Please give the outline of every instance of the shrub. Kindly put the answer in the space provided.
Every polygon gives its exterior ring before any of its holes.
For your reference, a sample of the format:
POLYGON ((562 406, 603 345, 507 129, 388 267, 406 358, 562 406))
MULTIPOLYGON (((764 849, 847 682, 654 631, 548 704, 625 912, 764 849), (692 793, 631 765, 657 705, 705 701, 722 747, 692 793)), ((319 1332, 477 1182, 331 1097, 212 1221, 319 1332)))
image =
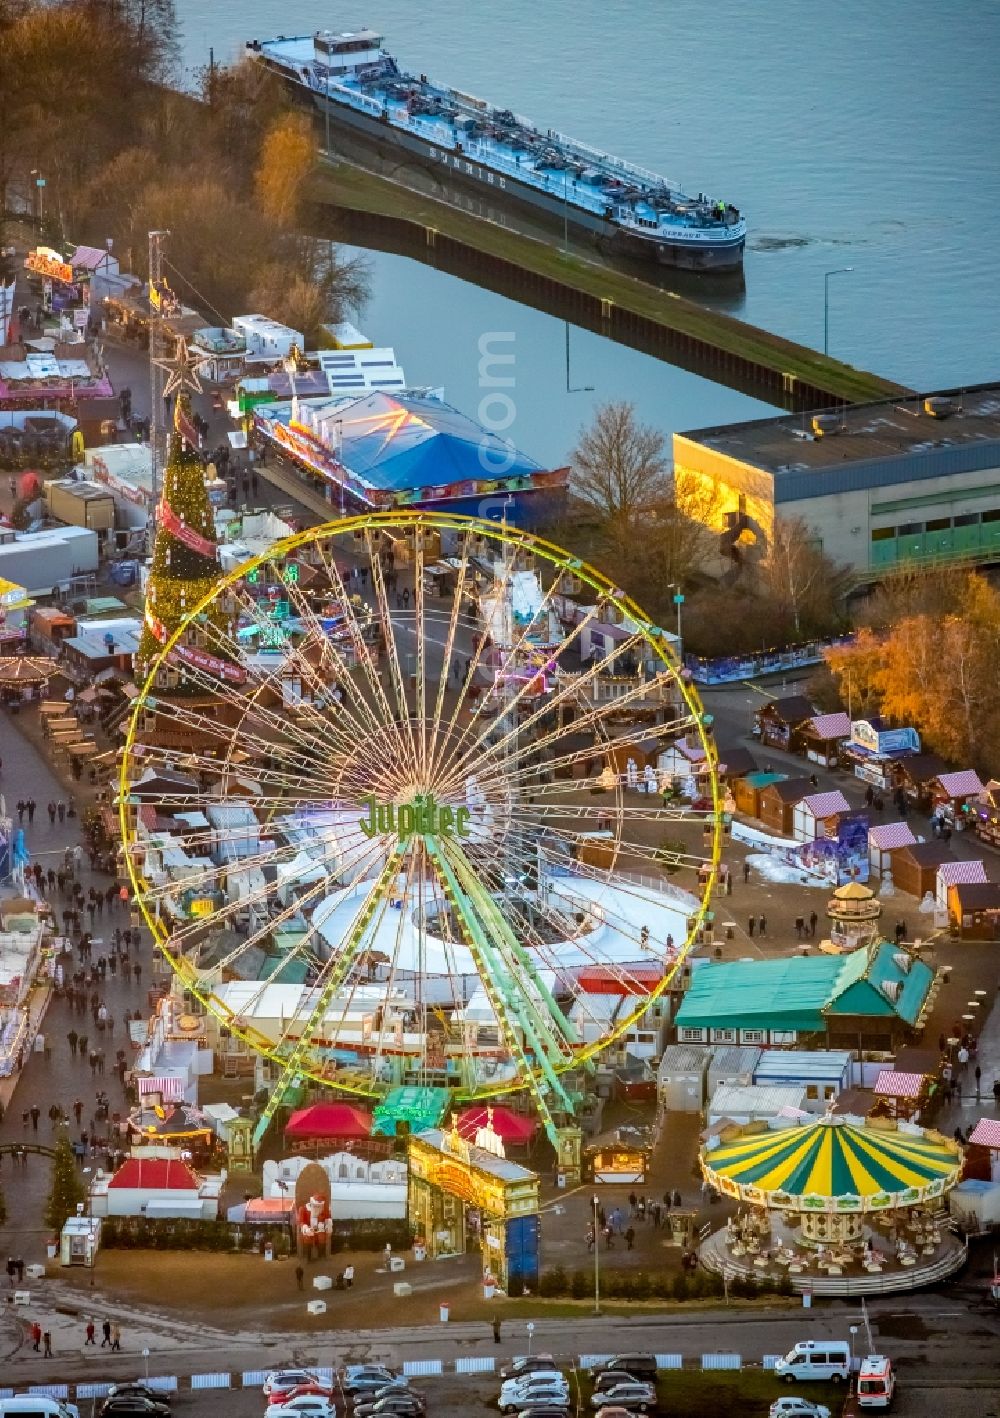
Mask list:
POLYGON ((568 1280, 565 1268, 558 1266, 542 1272, 539 1281, 538 1292, 540 1296, 547 1297, 563 1296, 567 1293, 568 1285, 568 1280))
POLYGON ((681 1269, 674 1278, 672 1288, 673 1298, 679 1301, 684 1301, 688 1299, 689 1293, 689 1282, 688 1277, 685 1271, 681 1269))
POLYGON ((583 1271, 577 1270, 573 1272, 570 1281, 570 1293, 573 1299, 583 1299, 590 1293, 591 1285, 589 1276, 583 1271))

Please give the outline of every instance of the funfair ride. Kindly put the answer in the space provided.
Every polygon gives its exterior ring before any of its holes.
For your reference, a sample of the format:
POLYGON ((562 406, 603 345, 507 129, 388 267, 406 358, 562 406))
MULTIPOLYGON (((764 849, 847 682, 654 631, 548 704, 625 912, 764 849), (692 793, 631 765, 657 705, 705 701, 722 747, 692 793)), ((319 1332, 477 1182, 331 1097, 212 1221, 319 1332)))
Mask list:
POLYGON ((557 547, 502 524, 433 513, 391 512, 351 518, 298 534, 222 578, 183 618, 148 667, 129 726, 120 779, 121 819, 130 873, 147 924, 183 988, 230 1033, 275 1065, 277 1081, 256 1127, 259 1140, 288 1089, 305 1080, 378 1100, 409 1087, 437 1089, 454 1100, 528 1091, 560 1158, 572 1172, 579 1135, 573 1122, 592 1059, 629 1030, 670 983, 698 937, 709 908, 723 829, 714 758, 700 706, 661 630, 604 577, 557 547), (656 749, 685 735, 704 760, 697 801, 682 801, 655 770, 656 749), (158 819, 141 810, 140 781, 156 779, 158 819))

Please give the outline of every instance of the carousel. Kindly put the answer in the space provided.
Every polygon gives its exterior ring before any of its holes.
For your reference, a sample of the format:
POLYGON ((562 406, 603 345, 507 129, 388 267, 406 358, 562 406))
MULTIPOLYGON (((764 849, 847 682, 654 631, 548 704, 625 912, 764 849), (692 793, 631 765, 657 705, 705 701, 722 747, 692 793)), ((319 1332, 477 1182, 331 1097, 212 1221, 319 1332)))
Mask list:
POLYGON ((740 1204, 737 1212, 702 1246, 701 1259, 708 1268, 730 1274, 788 1276, 793 1288, 834 1295, 914 1288, 953 1273, 964 1261, 964 1246, 948 1229, 944 1198, 961 1177, 962 1149, 939 1133, 894 1120, 829 1115, 762 1132, 759 1123, 709 1139, 699 1157, 706 1183, 740 1204))

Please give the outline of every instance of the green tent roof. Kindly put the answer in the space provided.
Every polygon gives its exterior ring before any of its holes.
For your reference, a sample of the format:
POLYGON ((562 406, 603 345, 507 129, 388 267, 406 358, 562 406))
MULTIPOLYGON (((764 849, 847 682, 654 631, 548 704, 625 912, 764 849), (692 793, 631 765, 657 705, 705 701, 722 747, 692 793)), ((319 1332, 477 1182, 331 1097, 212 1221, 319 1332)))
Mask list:
POLYGON ((845 956, 797 956, 779 960, 741 961, 706 965, 694 970, 689 988, 675 1018, 680 1028, 759 1028, 822 1032, 831 1016, 898 1016, 910 1025, 916 1023, 934 978, 931 968, 887 941, 870 947, 862 947, 845 956))

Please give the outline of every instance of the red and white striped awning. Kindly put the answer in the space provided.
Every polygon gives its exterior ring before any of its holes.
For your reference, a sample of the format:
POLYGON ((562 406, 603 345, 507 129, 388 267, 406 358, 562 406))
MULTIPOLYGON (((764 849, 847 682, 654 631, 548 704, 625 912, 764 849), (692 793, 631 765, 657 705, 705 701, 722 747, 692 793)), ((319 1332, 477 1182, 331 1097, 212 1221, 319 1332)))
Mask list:
POLYGON ((904 1073, 893 1070, 882 1070, 879 1074, 873 1090, 877 1096, 913 1099, 919 1097, 924 1083, 925 1075, 918 1073, 904 1073))
POLYGON ((140 1097, 153 1094, 160 1094, 164 1102, 184 1101, 184 1087, 183 1080, 177 1076, 165 1077, 148 1076, 138 1078, 138 1089, 140 1097))
POLYGON ((1000 1149, 1000 1121, 993 1119, 980 1119, 968 1139, 968 1143, 994 1149, 1000 1149))

